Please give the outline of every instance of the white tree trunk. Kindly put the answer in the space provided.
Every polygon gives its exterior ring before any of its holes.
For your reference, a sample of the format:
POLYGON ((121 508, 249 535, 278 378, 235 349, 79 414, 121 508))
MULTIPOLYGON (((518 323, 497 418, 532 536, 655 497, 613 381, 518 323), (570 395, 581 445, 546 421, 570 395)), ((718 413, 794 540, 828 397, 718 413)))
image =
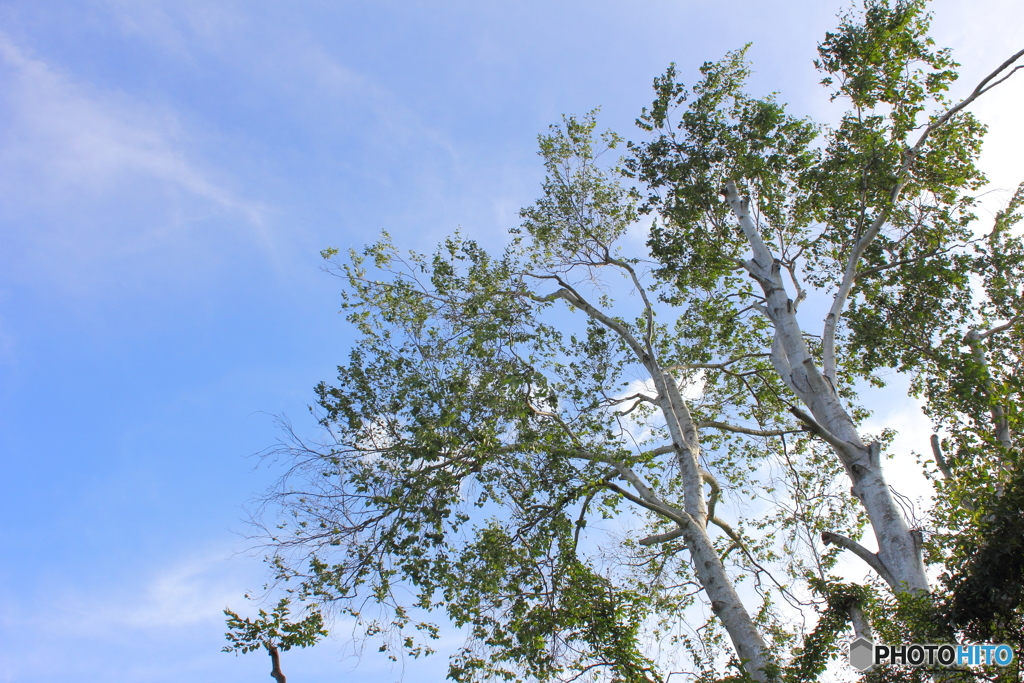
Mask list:
POLYGON ((729 180, 723 192, 752 249, 754 257, 743 265, 761 287, 765 300, 763 311, 775 326, 775 340, 772 351, 772 363, 784 381, 810 411, 810 416, 797 408, 793 412, 814 432, 830 444, 842 463, 852 483, 852 493, 864 504, 879 550, 877 554, 870 553, 849 539, 826 534, 826 541, 834 540, 867 560, 895 592, 927 591, 928 587, 918 534, 908 527, 883 476, 879 443, 864 445, 849 414, 843 406, 830 380, 823 376, 805 344, 803 332, 797 320, 794 302, 788 295, 781 274, 781 265, 764 243, 749 211, 748 201, 740 197, 734 183, 729 180), (872 554, 878 561, 869 560, 872 554))
MULTIPOLYGON (((679 466, 683 487, 683 510, 660 499, 630 467, 618 462, 613 462, 621 477, 630 483, 636 491, 636 495, 610 485, 626 498, 676 523, 677 531, 648 541, 656 542, 683 536, 699 581, 706 593, 712 608, 727 631, 742 665, 753 680, 763 683, 768 681, 767 666, 769 662, 766 647, 760 633, 738 595, 707 531, 709 513, 704 494, 704 478, 699 462, 699 438, 695 423, 672 375, 659 366, 648 339, 646 344, 640 342, 624 326, 589 303, 565 281, 556 279, 563 288, 545 297, 533 297, 539 301, 549 301, 560 297, 603 324, 622 338, 649 372, 658 393, 657 402, 664 416, 679 466)), ((635 280, 650 314, 650 305, 639 282, 635 280)), ((653 325, 649 316, 648 325, 653 325)))
POLYGON ((657 368, 652 368, 655 382, 659 392, 659 400, 676 452, 684 484, 684 506, 687 519, 680 526, 698 578, 710 601, 712 609, 722 622, 744 667, 753 679, 760 682, 767 682, 766 666, 768 662, 765 645, 757 628, 743 604, 714 547, 707 531, 708 510, 704 495, 704 483, 699 464, 699 446, 697 430, 673 377, 657 368))

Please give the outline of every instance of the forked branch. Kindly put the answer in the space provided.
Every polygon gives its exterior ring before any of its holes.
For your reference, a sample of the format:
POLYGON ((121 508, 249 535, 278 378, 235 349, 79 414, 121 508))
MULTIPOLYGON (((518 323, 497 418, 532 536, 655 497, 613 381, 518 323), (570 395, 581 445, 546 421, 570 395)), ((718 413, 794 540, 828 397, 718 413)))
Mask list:
POLYGON ((644 366, 650 368, 653 361, 646 348, 640 344, 624 325, 591 304, 570 285, 557 275, 530 275, 539 279, 553 279, 560 285, 560 289, 546 296, 542 296, 531 293, 526 295, 529 299, 542 303, 547 303, 561 298, 571 305, 581 309, 590 317, 599 322, 619 335, 634 352, 644 366))
POLYGON ((889 201, 881 209, 868 229, 858 239, 848 258, 842 281, 835 295, 829 312, 826 317, 823 338, 823 374, 835 385, 836 375, 835 336, 839 320, 857 277, 859 262, 868 247, 875 239, 888 218, 892 209, 909 180, 909 174, 919 153, 933 132, 948 122, 951 118, 971 104, 979 97, 1007 79, 1024 66, 1016 66, 1000 78, 1002 74, 1024 55, 1023 49, 1012 56, 980 82, 969 96, 927 125, 916 143, 904 152, 904 159, 889 195, 889 201))

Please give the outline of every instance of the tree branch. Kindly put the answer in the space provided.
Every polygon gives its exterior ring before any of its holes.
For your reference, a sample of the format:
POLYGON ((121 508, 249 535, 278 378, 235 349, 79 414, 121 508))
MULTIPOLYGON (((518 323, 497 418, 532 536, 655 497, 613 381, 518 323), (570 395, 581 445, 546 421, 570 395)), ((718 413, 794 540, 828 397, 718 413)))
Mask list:
POLYGON ((681 527, 698 524, 686 512, 660 504, 650 503, 635 495, 630 493, 621 487, 613 483, 607 483, 606 487, 634 503, 659 514, 677 523, 681 527))
POLYGON ((680 527, 677 527, 676 529, 660 534, 648 536, 638 541, 639 544, 645 546, 653 545, 667 542, 678 538, 684 534, 684 530, 680 527))
MULTIPOLYGON (((963 341, 970 349, 973 356, 983 371, 984 387, 990 401, 992 401, 990 413, 996 438, 1005 449, 1009 450, 1012 446, 1012 442, 1009 424, 1004 406, 994 401, 992 396, 994 388, 988 362, 982 342, 983 338, 980 333, 972 329, 965 336, 963 341)), ((989 330, 986 334, 991 335, 1011 326, 1016 320, 1016 318, 1003 326, 989 330)), ((1000 457, 1000 467, 1001 473, 1005 468, 1000 457)))
POLYGON ((849 550, 865 561, 890 586, 896 585, 895 580, 880 558, 876 553, 872 553, 858 543, 842 535, 831 532, 823 532, 821 536, 822 540, 825 545, 834 544, 842 548, 849 550))
POLYGON ((887 219, 892 208, 908 181, 908 175, 918 154, 931 134, 983 94, 1008 78, 1022 66, 1015 67, 1004 77, 988 85, 997 76, 1024 55, 1024 50, 1020 50, 979 83, 970 95, 926 126, 916 144, 905 151, 903 164, 896 175, 896 181, 890 193, 889 201, 881 210, 869 228, 857 241, 848 259, 842 282, 835 295, 830 310, 827 315, 823 337, 823 373, 834 385, 836 380, 835 335, 838 322, 856 278, 858 264, 866 249, 877 236, 887 219))
POLYGON ((717 480, 713 474, 702 468, 700 472, 701 476, 703 482, 708 484, 711 488, 711 494, 708 505, 708 517, 714 517, 714 510, 718 500, 721 496, 721 488, 717 480))
POLYGON ((652 306, 647 295, 646 289, 642 285, 635 271, 631 265, 624 261, 609 257, 606 257, 609 264, 615 265, 627 271, 631 277, 635 287, 639 293, 644 304, 646 328, 645 339, 645 345, 648 353, 651 358, 655 356, 653 348, 653 342, 654 326, 653 319, 654 315, 652 306))
POLYGON ((621 417, 632 413, 640 404, 645 402, 657 406, 658 404, 654 398, 638 393, 631 396, 620 399, 609 400, 606 406, 618 405, 627 401, 632 400, 636 401, 626 411, 615 411, 614 415, 621 417))
POLYGON ((607 403, 604 404, 608 407, 624 403, 628 401, 635 400, 643 402, 647 402, 652 404, 657 405, 656 399, 645 394, 637 393, 630 396, 617 399, 607 399, 607 403))
POLYGON ((921 147, 931 132, 947 122, 950 118, 970 104, 980 96, 1011 77, 1016 71, 1024 68, 1024 66, 1017 66, 1002 78, 990 84, 990 82, 1024 55, 1024 48, 1013 55, 980 82, 973 92, 959 104, 949 110, 926 128, 918 142, 913 148, 917 149, 921 147))
POLYGON ((846 454, 851 445, 837 438, 817 422, 808 414, 796 406, 791 405, 788 410, 798 419, 805 424, 810 432, 818 436, 831 445, 840 453, 846 454))
POLYGON ((992 328, 985 332, 976 333, 979 340, 983 340, 989 337, 1007 330, 1021 320, 1021 316, 1014 316, 1005 324, 992 328))
MULTIPOLYGON (((754 261, 763 269, 767 270, 774 261, 772 254, 764 242, 753 220, 750 215, 748 198, 741 198, 733 180, 729 178, 722 193, 739 221, 742 230, 752 249, 754 256, 754 261)), ((750 267, 744 262, 744 267, 749 271, 750 267)))
POLYGON ((948 253, 953 250, 965 247, 978 240, 974 240, 970 242, 955 244, 945 249, 937 250, 912 258, 905 259, 857 271, 854 277, 857 281, 864 276, 880 272, 901 266, 917 262, 942 254, 948 253))
POLYGON ((272 660, 272 670, 270 676, 274 678, 277 683, 286 683, 286 678, 281 669, 278 648, 268 641, 264 641, 264 644, 272 660))
POLYGON ((873 634, 868 621, 860 605, 855 601, 851 601, 846 608, 853 627, 856 638, 863 638, 874 641, 873 634))
POLYGON ((654 360, 623 324, 615 320, 589 303, 570 285, 556 275, 545 275, 527 274, 532 277, 540 279, 554 279, 562 288, 544 297, 531 293, 525 295, 534 301, 545 303, 560 298, 572 305, 583 310, 587 315, 596 320, 615 332, 628 344, 642 364, 650 369, 654 360))
POLYGON ((745 359, 751 358, 770 357, 770 353, 747 353, 720 363, 709 363, 681 364, 673 365, 666 368, 667 371, 702 369, 713 369, 724 370, 730 365, 745 359))
POLYGON ((951 479, 954 477, 942 452, 938 434, 932 434, 930 438, 931 447, 938 467, 946 479, 951 479))
POLYGON ((701 421, 696 424, 697 429, 710 427, 726 431, 764 437, 778 436, 808 431, 808 428, 798 429, 783 429, 761 430, 744 427, 716 421, 701 421))

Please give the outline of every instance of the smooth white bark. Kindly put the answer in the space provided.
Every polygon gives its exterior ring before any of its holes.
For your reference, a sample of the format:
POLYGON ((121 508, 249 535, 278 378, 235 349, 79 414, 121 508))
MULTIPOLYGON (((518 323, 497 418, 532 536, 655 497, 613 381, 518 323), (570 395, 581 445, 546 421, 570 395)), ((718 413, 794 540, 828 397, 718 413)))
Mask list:
POLYGON ((559 278, 553 278, 563 287, 547 297, 533 297, 539 301, 550 301, 559 298, 582 310, 589 316, 620 336, 648 371, 657 391, 655 402, 663 413, 679 467, 683 486, 683 509, 678 509, 660 499, 632 469, 620 463, 613 463, 622 479, 632 486, 635 494, 614 484, 607 485, 624 497, 676 523, 676 530, 641 540, 644 545, 682 537, 690 554, 692 564, 714 612, 722 622, 745 669, 754 681, 767 683, 767 649, 758 629, 735 589, 732 579, 724 567, 707 530, 709 511, 704 492, 705 474, 699 464, 700 445, 697 427, 671 373, 662 368, 653 354, 650 336, 653 330, 650 308, 646 295, 634 274, 634 283, 641 292, 648 315, 647 337, 642 344, 621 324, 584 299, 576 290, 559 278))
POLYGON ((740 196, 735 184, 729 180, 723 193, 753 251, 754 258, 744 263, 744 267, 760 286, 765 299, 764 311, 776 328, 771 357, 773 366, 810 412, 807 426, 830 444, 842 463, 852 483, 852 491, 866 509, 879 549, 877 559, 884 571, 882 577, 895 592, 928 591, 928 584, 919 544, 904 519, 883 474, 878 444, 864 444, 849 413, 844 408, 830 381, 819 370, 804 341, 804 334, 797 320, 794 304, 787 294, 779 263, 765 244, 749 211, 748 202, 740 196))

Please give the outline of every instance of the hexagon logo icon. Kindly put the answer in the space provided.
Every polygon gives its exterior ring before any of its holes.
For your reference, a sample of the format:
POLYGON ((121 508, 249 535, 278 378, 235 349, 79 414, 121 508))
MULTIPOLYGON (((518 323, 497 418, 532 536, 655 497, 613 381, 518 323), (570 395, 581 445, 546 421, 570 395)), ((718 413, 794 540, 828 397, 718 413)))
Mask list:
POLYGON ((874 646, 873 642, 862 637, 859 637, 851 642, 849 646, 849 661, 851 666, 860 671, 864 671, 870 668, 874 665, 874 646))

